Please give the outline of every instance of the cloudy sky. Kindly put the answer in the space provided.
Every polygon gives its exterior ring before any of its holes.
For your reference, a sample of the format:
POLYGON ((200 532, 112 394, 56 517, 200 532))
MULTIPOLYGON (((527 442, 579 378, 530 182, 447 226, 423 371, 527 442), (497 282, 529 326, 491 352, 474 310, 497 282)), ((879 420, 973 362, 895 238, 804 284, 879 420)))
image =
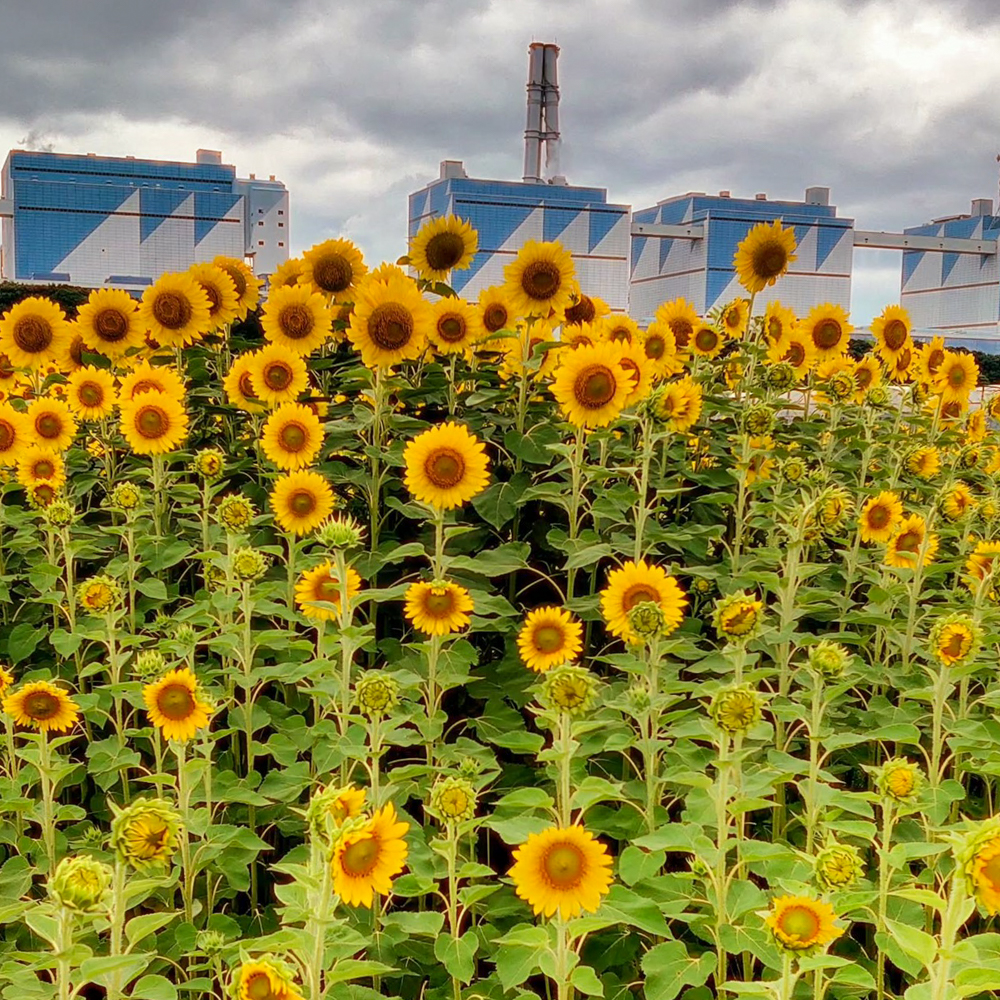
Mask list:
MULTIPOLYGON (((441 158, 463 159, 471 176, 514 179, 521 176, 527 46, 534 39, 560 44, 562 168, 572 183, 608 187, 610 200, 640 207, 691 190, 799 199, 808 185, 828 185, 840 214, 855 218, 859 228, 889 230, 968 210, 970 198, 997 197, 997 153, 1000 147, 1000 1, 988 0, 362 0, 0 0, 5 52, 0 64, 0 150, 23 148, 190 160, 197 147, 219 148, 242 174, 277 175, 292 191, 292 252, 332 235, 349 235, 376 261, 405 252, 406 195, 436 176, 441 158)), ((855 254, 854 314, 860 324, 899 294, 899 256, 891 252, 859 250, 855 254)))

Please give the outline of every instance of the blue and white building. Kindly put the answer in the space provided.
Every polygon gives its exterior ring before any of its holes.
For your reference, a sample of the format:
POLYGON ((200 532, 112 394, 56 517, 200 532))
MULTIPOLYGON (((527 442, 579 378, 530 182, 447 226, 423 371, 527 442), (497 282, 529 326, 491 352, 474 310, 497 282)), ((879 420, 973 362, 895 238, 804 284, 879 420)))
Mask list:
POLYGON ((184 270, 194 262, 210 260, 219 254, 246 260, 260 277, 271 274, 289 255, 289 193, 279 180, 237 179, 234 165, 223 164, 220 152, 200 149, 192 163, 13 150, 8 154, 0 179, 0 279, 21 281, 60 282, 92 287, 111 286, 139 290, 166 272, 184 270))
POLYGON ((756 223, 780 220, 784 226, 794 227, 798 256, 780 282, 757 296, 755 308, 777 298, 801 315, 819 303, 830 302, 849 310, 854 242, 854 220, 838 217, 835 207, 829 205, 829 188, 810 187, 802 201, 771 200, 761 193, 753 199, 732 198, 727 190, 711 197, 703 193, 690 193, 668 199, 634 213, 631 242, 630 313, 639 322, 648 321, 661 303, 683 296, 702 314, 745 293, 740 285, 732 262, 739 243, 756 223))

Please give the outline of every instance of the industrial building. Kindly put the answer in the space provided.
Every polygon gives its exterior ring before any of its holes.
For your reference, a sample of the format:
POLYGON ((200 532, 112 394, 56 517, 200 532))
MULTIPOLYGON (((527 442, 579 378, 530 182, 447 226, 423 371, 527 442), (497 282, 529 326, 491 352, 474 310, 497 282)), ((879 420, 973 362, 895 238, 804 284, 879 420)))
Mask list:
POLYGON ((192 263, 223 255, 245 259, 259 276, 269 275, 289 256, 289 193, 279 180, 236 177, 235 166, 224 164, 219 151, 199 150, 193 163, 13 150, 8 154, 0 179, 0 276, 3 280, 57 282, 93 287, 113 286, 140 291, 166 272, 187 269, 192 263))

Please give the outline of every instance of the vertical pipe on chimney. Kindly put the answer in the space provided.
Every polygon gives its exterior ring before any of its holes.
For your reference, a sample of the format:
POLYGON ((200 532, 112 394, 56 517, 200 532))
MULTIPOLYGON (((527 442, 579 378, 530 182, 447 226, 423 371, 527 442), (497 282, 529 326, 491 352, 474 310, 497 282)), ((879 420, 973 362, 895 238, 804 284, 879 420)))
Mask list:
POLYGON ((543 137, 545 148, 545 173, 548 178, 559 174, 559 145, 560 141, 559 120, 559 92, 557 72, 557 61, 560 48, 552 43, 544 46, 543 137))
POLYGON ((545 46, 541 43, 532 43, 529 48, 529 71, 527 87, 527 117, 525 133, 525 148, 523 181, 528 182, 539 182, 541 178, 541 156, 542 122, 544 94, 544 64, 545 46))

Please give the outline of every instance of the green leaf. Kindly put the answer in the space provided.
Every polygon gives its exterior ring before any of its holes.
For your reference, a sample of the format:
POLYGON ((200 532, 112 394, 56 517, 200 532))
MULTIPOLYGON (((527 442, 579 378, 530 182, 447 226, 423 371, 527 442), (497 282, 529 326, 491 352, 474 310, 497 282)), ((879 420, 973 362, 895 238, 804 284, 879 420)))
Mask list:
POLYGON ((461 556, 448 560, 448 567, 453 570, 461 570, 489 577, 495 577, 512 573, 526 566, 530 551, 530 545, 526 542, 512 542, 501 545, 496 549, 484 551, 474 556, 461 556))
POLYGON ((113 978, 120 986, 126 984, 143 970, 149 964, 152 955, 131 955, 99 957, 84 960, 80 967, 80 976, 83 981, 91 980, 107 987, 113 978))
POLYGON ((886 918, 886 927, 892 937, 906 955, 920 962, 928 969, 932 966, 937 954, 937 943, 935 938, 925 932, 898 921, 886 918))
POLYGON ((506 482, 496 482, 474 498, 471 503, 479 515, 493 527, 498 530, 513 519, 525 489, 530 485, 531 479, 527 473, 518 473, 506 482))
POLYGON ((162 975, 150 974, 139 979, 132 988, 130 995, 137 1000, 177 1000, 177 987, 162 975))
POLYGON ((603 985, 592 967, 580 965, 574 968, 570 976, 570 983, 582 993, 592 996, 604 997, 603 985))
POLYGON ((674 1000, 686 986, 699 986, 707 981, 715 966, 715 955, 707 951, 696 957, 690 956, 687 948, 682 942, 670 940, 654 946, 642 958, 641 965, 646 976, 645 987, 645 1000, 674 1000))
POLYGON ((178 916, 180 912, 158 912, 138 916, 131 919, 125 924, 125 933, 127 941, 132 945, 165 926, 178 916))
POLYGON ((138 591, 148 598, 159 601, 165 601, 169 598, 166 586, 163 581, 155 577, 149 577, 149 578, 136 582, 135 586, 138 591))
POLYGON ((30 657, 46 633, 45 629, 29 623, 20 623, 14 627, 8 635, 7 650, 7 655, 12 664, 16 664, 30 657))
POLYGON ((449 935, 441 935, 436 938, 434 948, 435 957, 443 964, 451 976, 464 984, 471 982, 475 974, 475 956, 479 943, 477 935, 472 931, 468 931, 457 940, 449 935))
POLYGON ((403 911, 398 911, 388 915, 384 920, 385 927, 397 926, 406 935, 419 935, 436 936, 440 934, 444 924, 444 914, 440 912, 428 911, 419 912, 403 911))

